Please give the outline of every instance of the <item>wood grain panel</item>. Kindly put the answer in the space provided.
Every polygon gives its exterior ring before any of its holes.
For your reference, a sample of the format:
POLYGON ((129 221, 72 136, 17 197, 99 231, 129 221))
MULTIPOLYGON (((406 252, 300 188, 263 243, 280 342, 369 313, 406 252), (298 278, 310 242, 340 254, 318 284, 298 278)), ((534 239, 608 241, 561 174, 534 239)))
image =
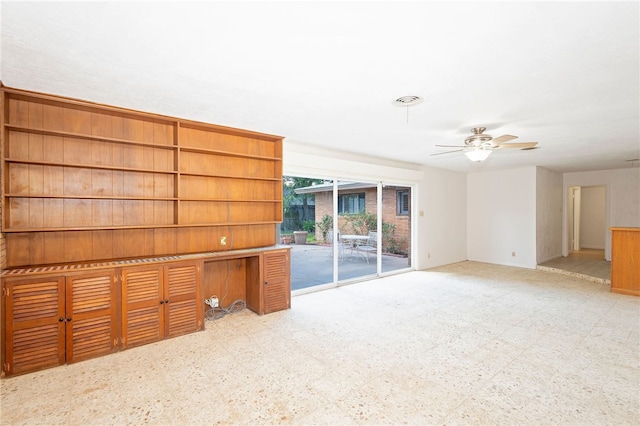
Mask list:
POLYGON ((280 181, 265 181, 250 179, 237 179, 182 175, 181 178, 182 198, 199 198, 225 200, 227 199, 236 200, 278 200, 282 198, 278 188, 282 186, 280 181))
POLYGON ((8 133, 8 143, 7 154, 9 158, 14 159, 21 160, 25 160, 29 159, 29 137, 27 133, 14 131, 10 130, 8 133))
POLYGON ((59 196, 64 195, 64 168, 55 166, 44 166, 43 169, 44 185, 42 195, 52 195, 59 196))
POLYGON ((263 253, 263 260, 264 296, 263 306, 265 314, 290 308, 290 285, 289 274, 290 264, 288 251, 278 251, 278 252, 263 253))
POLYGON ((49 103, 43 102, 43 128, 55 131, 64 131, 64 108, 59 104, 49 103))
POLYGON ((180 138, 183 146, 195 148, 210 149, 231 152, 237 152, 243 154, 270 157, 274 157, 275 151, 275 144, 271 141, 260 140, 255 138, 226 134, 213 131, 206 129, 200 129, 182 125, 180 128, 180 138))
POLYGON ((65 360, 64 331, 64 323, 58 320, 65 317, 64 286, 64 277, 48 277, 39 279, 12 281, 6 281, 4 285, 8 293, 5 307, 7 320, 5 324, 7 374, 18 374, 62 364, 65 360))
POLYGON ((86 110, 77 109, 73 107, 63 109, 63 115, 64 131, 77 133, 87 135, 91 135, 91 113, 86 110))
POLYGON ((640 228, 611 228, 612 233, 611 266, 611 291, 624 294, 640 296, 640 228))
MULTIPOLYGON (((44 153, 45 149, 44 144, 44 138, 42 134, 29 134, 28 137, 29 145, 28 143, 29 159, 33 161, 42 161, 44 158, 44 153)), ((43 127, 43 110, 41 104, 33 103, 29 103, 29 113, 28 124, 30 127, 41 128, 43 127)))
POLYGON ((92 259, 92 253, 91 251, 93 244, 92 238, 94 234, 90 231, 73 231, 71 232, 64 232, 64 257, 63 262, 78 262, 90 260, 92 259))
POLYGON ((122 268, 122 299, 123 303, 122 324, 122 330, 125 346, 129 347, 152 342, 163 338, 164 326, 163 308, 160 302, 163 298, 163 275, 161 267, 148 267, 144 268, 122 268))
POLYGON ((6 259, 7 267, 26 265, 30 265, 30 233, 9 233, 5 235, 7 250, 6 249, 7 257, 6 259))
POLYGON ((116 299, 115 274, 113 269, 101 272, 67 277, 66 282, 67 301, 66 314, 72 321, 67 321, 66 330, 66 351, 68 363, 103 355, 113 352, 117 342, 116 327, 117 318, 116 299))
MULTIPOLYGON (((202 295, 201 299, 217 296, 220 302, 220 306, 226 308, 237 299, 246 300, 246 271, 247 259, 238 259, 214 261, 208 261, 204 262, 204 272, 202 275, 202 295)), ((202 302, 203 309, 210 308, 202 302)))
POLYGON ((22 99, 9 98, 9 106, 7 115, 8 123, 11 124, 23 126, 28 126, 28 120, 29 102, 22 99))
POLYGON ((64 261, 65 245, 65 232, 44 232, 40 233, 43 237, 43 247, 45 264, 60 263, 64 261))
POLYGON ((176 229, 170 228, 157 228, 153 230, 154 240, 154 255, 162 255, 173 254, 178 253, 177 248, 177 234, 176 229))
POLYGON ((195 299, 177 302, 171 302, 164 308, 168 310, 168 315, 169 319, 167 323, 166 337, 173 337, 194 332, 199 329, 197 315, 196 300, 195 299))
MULTIPOLYGON (((91 112, 91 134, 96 136, 107 137, 113 137, 113 125, 112 121, 113 119, 111 115, 95 112, 91 112)), ((102 153, 106 156, 109 156, 109 152, 101 150, 104 148, 110 148, 108 143, 103 146, 101 145, 92 146, 92 156, 95 161, 102 161, 102 159, 97 157, 102 153)))
POLYGON ((105 260, 112 259, 114 258, 113 251, 113 231, 109 230, 97 230, 92 232, 92 259, 105 260))
POLYGON ((167 302, 165 304, 167 318, 165 324, 165 336, 170 337, 193 332, 203 327, 203 319, 196 304, 200 299, 200 271, 197 263, 191 261, 190 263, 177 265, 169 265, 165 267, 165 294, 167 302))
POLYGON ((273 178, 273 160, 266 160, 247 158, 183 151, 181 153, 180 172, 187 173, 223 176, 247 176, 255 178, 273 178))

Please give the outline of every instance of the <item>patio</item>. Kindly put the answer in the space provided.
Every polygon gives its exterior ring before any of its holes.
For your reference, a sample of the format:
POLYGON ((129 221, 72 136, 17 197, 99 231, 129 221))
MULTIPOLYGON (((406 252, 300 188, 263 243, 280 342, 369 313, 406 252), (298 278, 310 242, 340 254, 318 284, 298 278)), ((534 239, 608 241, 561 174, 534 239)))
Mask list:
MULTIPOLYGON (((291 290, 296 290, 322 284, 333 283, 333 247, 328 245, 311 244, 299 245, 293 244, 291 248, 291 290)), ((368 264, 365 257, 358 253, 345 253, 345 257, 338 263, 339 275, 339 282, 369 275, 376 275, 376 262, 375 253, 370 255, 368 264)), ((388 272, 409 267, 408 257, 382 254, 382 272, 388 272)))

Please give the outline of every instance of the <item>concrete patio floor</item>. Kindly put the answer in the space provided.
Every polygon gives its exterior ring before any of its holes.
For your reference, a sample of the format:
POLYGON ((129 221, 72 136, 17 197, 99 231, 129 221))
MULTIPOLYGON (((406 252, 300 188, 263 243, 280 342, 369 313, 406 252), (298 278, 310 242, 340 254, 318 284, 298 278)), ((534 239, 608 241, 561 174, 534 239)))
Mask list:
MULTIPOLYGON (((317 244, 293 245, 291 247, 291 289, 296 290, 322 284, 333 283, 333 265, 332 246, 317 244)), ((338 265, 339 275, 338 280, 343 281, 376 274, 376 260, 375 253, 369 254, 369 264, 362 253, 350 253, 348 249, 338 265)), ((382 254, 382 269, 383 273, 405 268, 409 268, 409 261, 407 257, 382 254)))

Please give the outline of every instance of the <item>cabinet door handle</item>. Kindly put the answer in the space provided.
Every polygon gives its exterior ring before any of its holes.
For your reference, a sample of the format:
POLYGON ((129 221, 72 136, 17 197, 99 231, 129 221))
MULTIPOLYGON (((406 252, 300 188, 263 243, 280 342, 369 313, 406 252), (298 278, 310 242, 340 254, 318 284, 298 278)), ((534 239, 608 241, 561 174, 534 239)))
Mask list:
POLYGON ((59 322, 64 322, 65 320, 65 318, 64 317, 60 317, 59 320, 59 322))
POLYGON ((164 301, 165 304, 168 304, 169 302, 168 298, 167 300, 164 301))
POLYGON ((268 285, 268 281, 266 281, 265 280, 264 285, 268 285))
POLYGON ((166 302, 164 300, 160 300, 160 304, 164 304, 166 302))
POLYGON ((72 317, 67 317, 67 321, 70 322, 72 321, 72 317))

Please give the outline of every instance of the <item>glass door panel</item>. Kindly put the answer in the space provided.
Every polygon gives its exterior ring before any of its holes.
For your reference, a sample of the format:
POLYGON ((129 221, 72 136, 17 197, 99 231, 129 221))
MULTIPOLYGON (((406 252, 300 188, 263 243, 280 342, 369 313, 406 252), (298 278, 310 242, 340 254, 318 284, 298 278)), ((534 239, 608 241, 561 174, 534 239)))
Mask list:
POLYGON ((332 238, 333 216, 333 180, 317 179, 296 176, 283 176, 283 221, 280 227, 280 243, 291 246, 291 290, 295 291, 321 285, 334 285, 334 270, 332 238))
POLYGON ((387 184, 382 184, 382 273, 411 267, 411 199, 412 187, 387 184))
POLYGON ((378 185, 374 183, 349 181, 338 181, 336 202, 337 208, 337 222, 335 231, 339 237, 338 242, 339 246, 338 265, 338 281, 343 282, 377 274, 377 251, 376 247, 378 226, 377 218, 378 202, 378 185))

